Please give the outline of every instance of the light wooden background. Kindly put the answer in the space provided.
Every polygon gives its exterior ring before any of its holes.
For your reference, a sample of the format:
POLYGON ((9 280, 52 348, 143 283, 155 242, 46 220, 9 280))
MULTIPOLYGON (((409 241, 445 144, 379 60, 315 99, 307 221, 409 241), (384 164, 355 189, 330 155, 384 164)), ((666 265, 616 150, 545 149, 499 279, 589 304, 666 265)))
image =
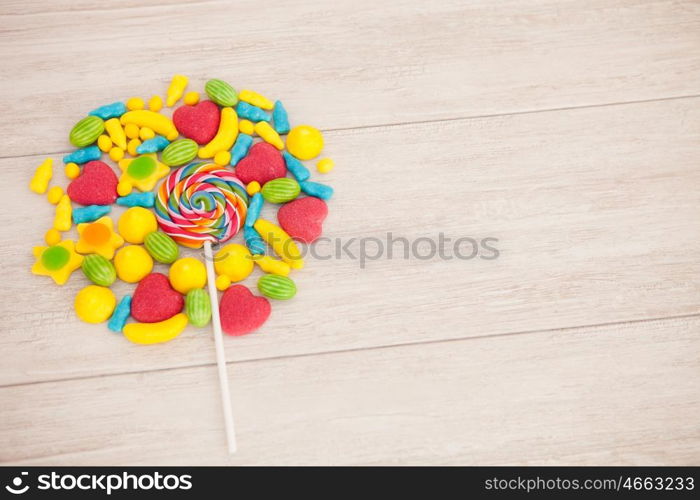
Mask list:
POLYGON ((0 463, 15 464, 699 464, 700 455, 700 2, 631 0, 487 0, 314 2, 305 0, 266 3, 210 1, 33 2, 2 0, 0 11, 0 156, 0 219, 4 222, 0 295, 0 463), (301 292, 292 302, 277 304, 263 332, 226 342, 241 452, 226 456, 211 334, 191 329, 169 344, 139 348, 101 326, 83 325, 72 313, 73 296, 86 282, 79 272, 62 289, 30 274, 31 251, 50 224, 52 207, 25 187, 35 167, 49 154, 60 163, 71 125, 93 107, 118 99, 162 93, 173 73, 189 74, 194 89, 216 76, 284 101, 295 123, 308 122, 322 128, 337 169, 324 178, 337 189, 326 225, 327 237, 384 236, 496 236, 501 256, 496 261, 374 260, 363 270, 352 260, 312 261, 296 277, 301 292))

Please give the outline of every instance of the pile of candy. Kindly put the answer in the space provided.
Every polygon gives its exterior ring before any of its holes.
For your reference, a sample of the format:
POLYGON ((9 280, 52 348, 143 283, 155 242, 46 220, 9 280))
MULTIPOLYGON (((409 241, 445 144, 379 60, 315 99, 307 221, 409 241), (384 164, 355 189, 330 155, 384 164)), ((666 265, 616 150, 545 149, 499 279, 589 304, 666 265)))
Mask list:
MULTIPOLYGON (((332 188, 309 180, 311 174, 302 161, 318 157, 323 147, 322 133, 307 124, 291 127, 284 106, 248 89, 238 92, 224 80, 212 79, 204 87, 209 100, 200 101, 199 92, 186 92, 188 78, 177 74, 168 88, 165 103, 158 94, 145 101, 136 97, 96 108, 72 127, 68 139, 78 149, 63 158, 66 176, 71 180, 65 191, 57 184, 49 188, 54 164, 49 157, 36 170, 29 187, 34 193, 46 194, 49 202, 56 205, 53 225, 45 235, 46 246, 35 247, 33 274, 49 276, 59 285, 64 284, 78 267, 92 284, 79 291, 74 299, 77 317, 89 323, 108 322, 108 328, 136 343, 147 344, 168 341, 178 336, 189 323, 199 328, 209 324, 212 313, 206 286, 207 275, 204 263, 196 257, 181 257, 179 245, 198 249, 206 242, 225 242, 242 230, 245 244, 227 243, 215 254, 216 289, 224 292, 218 307, 224 332, 239 336, 258 329, 271 314, 269 299, 288 300, 296 295, 296 285, 288 275, 305 264, 295 240, 310 244, 320 236, 332 188), (254 296, 246 286, 237 283, 246 279, 257 265, 264 273, 256 285, 262 296, 254 296), (128 283, 138 283, 132 295, 126 295, 118 301, 110 286, 118 279, 128 283), (264 203, 279 205, 278 224, 259 218, 264 203), (115 225, 109 215, 114 204, 127 207, 115 225), (153 271, 154 261, 170 266, 167 275, 153 271), (184 104, 175 109, 171 118, 161 112, 165 107, 173 107, 182 97, 184 104), (78 242, 63 238, 75 223, 78 242), (119 167, 119 175, 101 158, 104 154, 119 167), (277 257, 268 254, 268 246, 277 257)), ((325 157, 317 162, 317 171, 327 174, 333 167, 333 161, 325 157)))

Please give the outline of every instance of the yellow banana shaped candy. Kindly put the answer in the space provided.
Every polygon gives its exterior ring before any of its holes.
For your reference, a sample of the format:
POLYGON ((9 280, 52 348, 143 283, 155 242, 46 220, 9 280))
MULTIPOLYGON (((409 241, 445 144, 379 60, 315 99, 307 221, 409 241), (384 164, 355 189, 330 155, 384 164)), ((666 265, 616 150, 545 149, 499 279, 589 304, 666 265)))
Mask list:
POLYGON ((161 114, 148 110, 138 110, 130 111, 122 115, 120 119, 122 125, 134 124, 140 127, 148 127, 156 133, 164 136, 169 140, 173 140, 177 138, 178 132, 174 124, 171 119, 161 114))
POLYGON ((113 118, 105 121, 105 129, 110 138, 115 145, 123 150, 127 149, 127 141, 126 137, 125 132, 118 118, 113 118))
POLYGON ((280 151, 284 149, 284 143, 277 132, 276 132, 268 122, 264 121, 260 121, 254 125, 254 129, 255 133, 259 136, 266 142, 272 145, 280 151))
POLYGON ((246 102, 250 104, 266 110, 272 110, 274 106, 273 102, 264 96, 256 92, 250 90, 244 89, 239 92, 238 96, 239 100, 246 102))
POLYGON ((125 325, 123 331, 125 337, 133 343, 142 344, 152 344, 170 341, 180 335, 184 330, 188 323, 188 319, 185 313, 179 313, 174 316, 164 321, 153 323, 133 323, 125 325))
POLYGON ((221 117, 219 127, 216 136, 205 146, 199 149, 198 156, 203 159, 213 158, 219 151, 230 150, 234 143, 238 134, 238 117, 236 111, 230 107, 224 107, 221 111, 221 117))
POLYGON ((304 265, 300 250, 294 241, 284 230, 272 223, 266 220, 258 218, 254 225, 254 227, 260 235, 289 266, 294 269, 301 269, 304 265))
POLYGON ((275 259, 269 256, 259 255, 253 255, 252 259, 264 272, 282 276, 288 276, 290 269, 290 265, 283 261, 275 259))

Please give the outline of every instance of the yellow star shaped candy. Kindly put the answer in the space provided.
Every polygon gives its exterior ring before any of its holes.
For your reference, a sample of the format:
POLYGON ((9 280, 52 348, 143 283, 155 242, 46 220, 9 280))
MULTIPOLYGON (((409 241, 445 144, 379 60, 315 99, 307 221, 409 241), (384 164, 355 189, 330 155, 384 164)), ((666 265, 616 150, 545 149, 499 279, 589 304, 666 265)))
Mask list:
POLYGON ((69 240, 64 240, 55 245, 47 247, 42 246, 34 247, 33 251, 36 261, 31 270, 33 274, 45 276, 49 276, 59 285, 65 284, 73 271, 80 267, 83 261, 83 256, 76 253, 74 247, 73 241, 69 240))
POLYGON ((133 159, 123 159, 119 161, 119 166, 122 171, 122 175, 120 176, 118 189, 120 196, 126 196, 131 190, 133 186, 143 192, 153 190, 157 182, 168 174, 170 170, 168 166, 158 161, 156 153, 145 154, 133 159))
POLYGON ((93 253, 98 254, 110 260, 114 257, 115 250, 124 244, 124 239, 114 231, 112 218, 104 216, 91 223, 82 223, 77 225, 77 229, 79 237, 76 247, 76 251, 83 254, 93 253))

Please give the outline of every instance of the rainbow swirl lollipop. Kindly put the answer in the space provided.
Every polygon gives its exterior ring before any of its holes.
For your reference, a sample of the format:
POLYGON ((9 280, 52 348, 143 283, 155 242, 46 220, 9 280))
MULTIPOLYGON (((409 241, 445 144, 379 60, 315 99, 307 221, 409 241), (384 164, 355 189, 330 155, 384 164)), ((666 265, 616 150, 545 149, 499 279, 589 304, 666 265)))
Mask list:
POLYGON ((172 172, 160 186, 155 204, 156 217, 162 230, 183 246, 199 248, 207 241, 214 243, 223 242, 233 237, 244 224, 247 212, 248 196, 244 185, 232 172, 212 163, 201 162, 187 165, 172 172))

